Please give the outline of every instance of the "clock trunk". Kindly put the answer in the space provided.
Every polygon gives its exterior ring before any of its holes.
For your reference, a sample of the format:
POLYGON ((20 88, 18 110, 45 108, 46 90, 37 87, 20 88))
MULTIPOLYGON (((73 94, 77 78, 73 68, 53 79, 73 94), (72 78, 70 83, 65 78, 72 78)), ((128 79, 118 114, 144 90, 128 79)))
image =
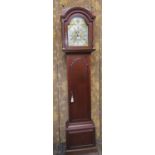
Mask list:
POLYGON ((66 56, 67 64, 68 84, 68 92, 69 112, 69 120, 66 124, 67 149, 69 150, 86 147, 90 147, 95 146, 95 128, 93 123, 91 119, 91 105, 90 78, 90 55, 88 54, 76 54, 74 55, 68 55, 66 56))
POLYGON ((91 118, 91 113, 90 108, 91 110, 90 97, 90 76, 89 59, 89 55, 67 55, 67 59, 68 77, 68 88, 69 112, 69 121, 72 122, 89 121, 91 118))

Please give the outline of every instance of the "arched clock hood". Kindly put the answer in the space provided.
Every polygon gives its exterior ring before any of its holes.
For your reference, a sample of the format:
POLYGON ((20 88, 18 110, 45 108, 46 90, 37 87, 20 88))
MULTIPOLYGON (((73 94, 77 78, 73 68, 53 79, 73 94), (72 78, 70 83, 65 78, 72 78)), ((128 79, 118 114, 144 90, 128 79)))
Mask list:
POLYGON ((67 53, 81 53, 81 50, 85 51, 85 53, 90 53, 95 50, 93 47, 93 39, 94 35, 93 28, 93 24, 95 17, 90 11, 84 8, 80 7, 75 7, 68 9, 64 10, 62 15, 61 16, 62 33, 62 50, 67 53), (86 46, 80 46, 74 47, 76 46, 71 46, 69 45, 68 34, 68 25, 69 25, 71 20, 76 17, 80 17, 83 18, 86 23, 88 27, 88 45, 86 46))

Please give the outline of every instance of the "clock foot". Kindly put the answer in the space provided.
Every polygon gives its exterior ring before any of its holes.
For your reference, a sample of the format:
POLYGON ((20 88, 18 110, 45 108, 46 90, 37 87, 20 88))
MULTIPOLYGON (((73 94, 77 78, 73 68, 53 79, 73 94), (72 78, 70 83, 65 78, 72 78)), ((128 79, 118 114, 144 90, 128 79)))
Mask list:
POLYGON ((96 144, 95 139, 95 127, 93 121, 85 121, 83 122, 79 122, 73 123, 67 122, 66 125, 66 145, 67 151, 71 150, 78 149, 86 148, 95 147, 96 144))

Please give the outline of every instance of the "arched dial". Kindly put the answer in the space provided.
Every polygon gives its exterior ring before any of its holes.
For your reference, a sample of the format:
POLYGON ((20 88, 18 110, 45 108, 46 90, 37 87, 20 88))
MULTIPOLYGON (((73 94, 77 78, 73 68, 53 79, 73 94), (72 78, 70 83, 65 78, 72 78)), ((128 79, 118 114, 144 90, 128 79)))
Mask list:
POLYGON ((85 21, 82 17, 73 17, 70 22, 68 26, 68 45, 71 46, 88 46, 88 26, 85 21))

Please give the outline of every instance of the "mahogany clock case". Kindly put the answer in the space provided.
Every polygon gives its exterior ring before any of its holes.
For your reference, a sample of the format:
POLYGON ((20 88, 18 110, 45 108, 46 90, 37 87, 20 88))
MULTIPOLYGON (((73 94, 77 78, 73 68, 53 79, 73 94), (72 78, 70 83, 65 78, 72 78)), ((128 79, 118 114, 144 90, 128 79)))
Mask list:
POLYGON ((93 122, 91 118, 91 92, 90 87, 91 89, 90 76, 90 54, 95 50, 93 47, 93 22, 95 18, 95 17, 91 12, 84 8, 79 7, 75 7, 64 11, 62 17, 61 15, 62 31, 62 49, 66 54, 67 69, 68 89, 68 99, 69 117, 68 121, 66 123, 66 143, 67 151, 73 151, 76 149, 84 148, 93 147, 96 145, 95 138, 95 127, 93 122), (68 41, 68 26, 70 22, 74 17, 79 17, 84 19, 88 27, 88 45, 86 46, 69 46, 68 41))

